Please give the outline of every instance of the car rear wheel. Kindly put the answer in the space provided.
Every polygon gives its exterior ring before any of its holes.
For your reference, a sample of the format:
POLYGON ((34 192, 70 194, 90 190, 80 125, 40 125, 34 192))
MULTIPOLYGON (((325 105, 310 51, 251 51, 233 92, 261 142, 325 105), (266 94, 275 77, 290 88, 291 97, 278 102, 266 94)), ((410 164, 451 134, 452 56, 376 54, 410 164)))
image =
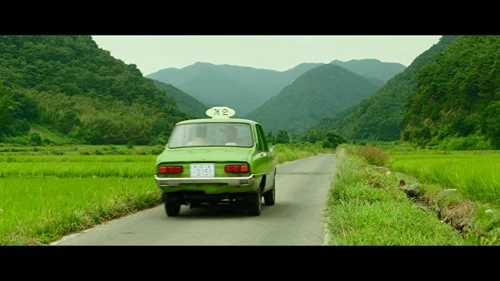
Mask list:
POLYGON ((178 216, 180 213, 181 205, 179 202, 178 198, 172 195, 166 194, 168 193, 163 193, 163 198, 165 210, 167 215, 170 217, 178 216))
POLYGON ((263 197, 264 197, 264 201, 266 205, 271 206, 275 204, 275 187, 273 186, 270 190, 265 193, 263 197))
POLYGON ((166 213, 169 217, 178 216, 180 213, 180 208, 181 208, 180 204, 177 204, 172 202, 170 203, 165 203, 165 209, 166 213))
POLYGON ((262 196, 260 188, 259 188, 257 192, 258 193, 252 193, 247 195, 246 198, 247 207, 248 213, 252 216, 259 216, 261 213, 262 200, 262 196))

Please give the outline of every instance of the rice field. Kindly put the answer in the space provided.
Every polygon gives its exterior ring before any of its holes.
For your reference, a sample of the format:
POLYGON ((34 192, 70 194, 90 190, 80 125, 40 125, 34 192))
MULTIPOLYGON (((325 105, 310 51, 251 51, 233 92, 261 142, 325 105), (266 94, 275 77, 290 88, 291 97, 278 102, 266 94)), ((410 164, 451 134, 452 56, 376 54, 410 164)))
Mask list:
POLYGON ((160 195, 153 181, 155 155, 149 155, 61 155, 32 155, 34 156, 0 156, 0 196, 2 200, 0 206, 0 244, 4 245, 21 244, 19 245, 48 243, 70 232, 77 231, 115 217, 159 204, 160 195))
POLYGON ((473 151, 461 152, 417 151, 410 152, 392 152, 389 167, 396 171, 412 175, 418 178, 422 181, 438 184, 447 188, 455 188, 460 190, 472 200, 496 204, 500 204, 500 153, 497 151, 473 151))

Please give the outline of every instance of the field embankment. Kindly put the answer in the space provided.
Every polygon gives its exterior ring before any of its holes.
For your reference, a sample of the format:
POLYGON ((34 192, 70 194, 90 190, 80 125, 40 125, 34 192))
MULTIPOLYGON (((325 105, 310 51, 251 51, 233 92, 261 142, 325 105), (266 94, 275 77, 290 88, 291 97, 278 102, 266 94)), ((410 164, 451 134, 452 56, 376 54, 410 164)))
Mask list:
MULTIPOLYGON (((83 230, 112 219, 161 204, 161 193, 154 183, 153 176, 155 172, 155 158, 162 150, 161 146, 90 146, 80 146, 0 147, 0 197, 3 201, 0 207, 0 245, 39 245, 48 244, 70 233, 83 230)), ((279 163, 315 155, 324 151, 320 145, 294 144, 277 144, 276 149, 276 156, 279 163)))
POLYGON ((500 245, 500 209, 497 197, 493 197, 497 191, 497 179, 491 169, 498 161, 494 152, 484 152, 483 158, 468 152, 455 152, 441 155, 430 152, 386 150, 375 146, 364 146, 342 145, 337 151, 338 158, 336 176, 328 199, 326 211, 327 239, 326 243, 332 245, 500 245))

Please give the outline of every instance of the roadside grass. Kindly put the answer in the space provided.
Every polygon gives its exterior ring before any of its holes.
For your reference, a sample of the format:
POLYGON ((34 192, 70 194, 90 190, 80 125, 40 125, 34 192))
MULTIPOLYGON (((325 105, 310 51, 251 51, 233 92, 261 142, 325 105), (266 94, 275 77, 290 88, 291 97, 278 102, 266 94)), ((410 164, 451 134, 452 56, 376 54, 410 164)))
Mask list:
MULTIPOLYGON (((416 167, 436 174, 436 170, 421 168, 423 167, 436 167, 428 164, 441 159, 439 155, 477 155, 471 152, 449 152, 445 154, 427 151, 423 152, 418 150, 411 151, 389 150, 371 146, 342 145, 337 151, 337 170, 327 202, 326 217, 327 244, 334 245, 500 245, 500 213, 494 197, 482 196, 471 196, 466 189, 461 189, 454 183, 462 181, 432 181, 418 173, 408 169, 404 160, 408 160, 410 167, 416 167), (418 158, 421 162, 412 162, 419 153, 435 156, 418 158), (390 170, 393 163, 398 163, 399 170, 390 170), (485 199, 478 202, 478 198, 485 199), (400 155, 409 155, 406 158, 400 155)), ((448 162, 448 169, 436 169, 440 171, 453 171, 454 167, 468 166, 473 157, 458 158, 453 166, 448 162)), ((492 171, 487 169, 479 174, 472 173, 465 177, 471 179, 482 175, 486 181, 490 180, 490 185, 495 182, 492 171)), ((492 165, 496 160, 495 156, 482 159, 492 165)), ((489 154, 482 151, 482 155, 498 154, 494 152, 489 154)), ((469 169, 470 173, 481 169, 469 169)), ((466 170, 457 173, 465 174, 466 170)))
POLYGON ((334 153, 334 149, 323 148, 321 142, 313 143, 315 144, 310 143, 306 143, 298 142, 300 143, 278 144, 275 145, 275 149, 276 159, 278 163, 282 163, 295 160, 309 157, 314 156, 318 154, 325 153, 334 153))
MULTIPOLYGON (((0 169, 0 245, 45 245, 57 240, 65 235, 87 229, 100 223, 161 204, 161 193, 154 183, 153 176, 155 172, 154 161, 157 154, 152 152, 159 149, 158 146, 133 146, 69 146, 44 146, 35 151, 30 147, 10 147, 0 146, 0 169)), ((316 155, 324 151, 319 145, 305 144, 277 144, 276 149, 276 158, 279 163, 316 155)))
POLYGON ((460 245, 464 243, 458 232, 453 231, 451 227, 437 220, 429 219, 428 214, 424 211, 416 207, 414 203, 409 200, 406 195, 397 188, 397 178, 383 170, 374 169, 362 158, 353 153, 357 150, 349 146, 343 145, 337 149, 337 169, 335 178, 327 200, 326 229, 329 239, 325 244, 332 245, 419 245, 460 245))

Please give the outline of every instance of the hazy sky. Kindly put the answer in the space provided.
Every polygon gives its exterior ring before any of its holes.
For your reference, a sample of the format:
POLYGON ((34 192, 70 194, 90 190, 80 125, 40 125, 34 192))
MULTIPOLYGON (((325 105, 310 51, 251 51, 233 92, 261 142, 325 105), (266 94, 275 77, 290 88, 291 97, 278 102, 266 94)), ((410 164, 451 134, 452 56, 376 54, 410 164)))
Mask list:
POLYGON ((354 59, 374 58, 386 62, 398 62, 408 66, 416 57, 436 43, 441 36, 92 36, 100 48, 110 51, 111 55, 129 64, 136 64, 144 75, 152 73, 164 68, 174 67, 181 68, 199 61, 217 64, 228 64, 270 69, 282 71, 293 67, 300 63, 307 62, 313 62, 328 63, 335 59, 344 61, 354 59))

